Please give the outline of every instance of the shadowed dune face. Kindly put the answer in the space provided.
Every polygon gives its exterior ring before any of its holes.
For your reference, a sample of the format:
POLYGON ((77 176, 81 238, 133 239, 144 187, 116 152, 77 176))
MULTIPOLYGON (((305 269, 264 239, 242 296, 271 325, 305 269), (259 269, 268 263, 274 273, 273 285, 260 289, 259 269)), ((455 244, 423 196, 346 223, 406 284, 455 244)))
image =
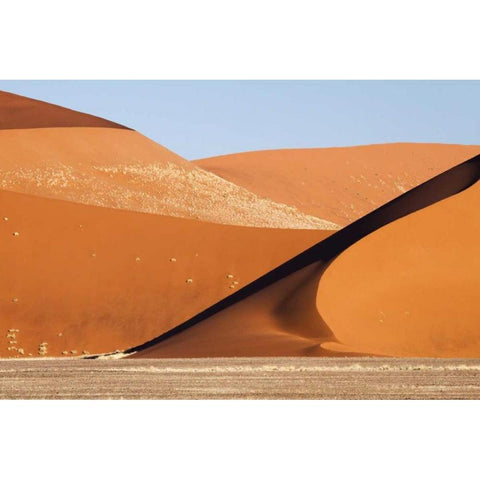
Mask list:
POLYGON ((127 348, 144 342, 171 328, 234 291, 275 266, 327 236, 329 232, 317 231, 256 229, 218 225, 189 220, 83 205, 0 190, 0 258, 3 266, 0 281, 0 330, 2 334, 1 356, 55 356, 105 352, 127 348))
POLYGON ((194 165, 135 131, 110 128, 80 128, 56 128, 0 130, 0 188, 8 190, 88 204, 186 218, 191 218, 217 223, 277 228, 322 229, 335 229, 336 225, 302 213, 295 208, 258 197, 254 194, 194 165))
POLYGON ((480 284, 479 252, 480 216, 476 210, 480 194, 480 158, 477 157, 450 170, 389 203, 317 244, 246 287, 241 291, 221 303, 222 309, 209 308, 210 315, 198 315, 185 324, 186 328, 162 337, 154 344, 134 355, 139 357, 224 356, 273 356, 281 354, 314 356, 367 354, 371 355, 464 357, 480 355, 480 304, 477 300, 480 284), (218 346, 218 337, 226 343, 218 346), (250 292, 240 298, 242 291, 250 292))
POLYGON ((428 144, 387 144, 340 148, 292 149, 240 153, 198 160, 195 164, 253 192, 279 202, 295 206, 303 212, 344 226, 372 211, 376 208, 403 193, 480 152, 480 146, 428 144))
POLYGON ((388 225, 361 240, 337 257, 322 276, 317 297, 317 306, 323 318, 336 334, 339 342, 331 348, 340 349, 342 344, 375 354, 400 356, 478 357, 480 353, 480 209, 480 182, 465 191, 388 225))
POLYGON ((133 358, 151 357, 155 358, 261 356, 320 356, 324 354, 320 344, 324 342, 331 342, 335 340, 330 330, 322 320, 315 306, 315 299, 320 273, 324 265, 316 263, 301 270, 223 311, 152 347, 134 354, 133 358))
POLYGON ((39 128, 54 127, 100 127, 125 129, 126 127, 110 121, 91 115, 79 112, 45 102, 36 100, 0 90, 0 130, 5 129, 39 128))

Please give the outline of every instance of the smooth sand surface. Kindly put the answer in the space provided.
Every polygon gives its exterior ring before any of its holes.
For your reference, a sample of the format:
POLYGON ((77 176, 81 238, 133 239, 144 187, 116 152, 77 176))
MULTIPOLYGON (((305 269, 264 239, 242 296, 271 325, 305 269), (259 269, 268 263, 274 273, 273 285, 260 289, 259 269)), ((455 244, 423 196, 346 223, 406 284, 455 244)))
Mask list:
POLYGON ((114 122, 45 102, 22 96, 3 91, 0 91, 0 129, 38 128, 53 127, 95 127, 118 128, 127 128, 114 122))
POLYGON ((81 355, 85 350, 91 354, 124 349, 145 342, 180 323, 291 257, 326 237, 331 232, 236 227, 85 205, 0 190, 0 257, 2 265, 0 280, 0 330, 3 338, 0 356, 40 356, 81 355))
POLYGON ((197 160, 195 164, 255 193, 281 203, 295 206, 303 212, 344 226, 361 217, 383 204, 440 173, 480 153, 480 146, 396 143, 392 144, 337 148, 297 149, 274 150, 240 153, 197 160))
POLYGON ((277 203, 260 197, 209 172, 203 170, 137 132, 131 130, 107 128, 78 127, 74 128, 27 128, 0 131, 0 188, 8 190, 93 205, 202 220, 216 223, 278 228, 321 229, 336 229, 336 225, 300 212, 294 207, 277 203))
MULTIPOLYGON (((372 353, 396 356, 480 357, 480 208, 480 182, 465 191, 392 223, 364 238, 336 258, 321 277, 317 297, 317 308, 323 319, 335 333, 339 343, 372 353)), ((333 348, 342 349, 337 343, 333 348)))

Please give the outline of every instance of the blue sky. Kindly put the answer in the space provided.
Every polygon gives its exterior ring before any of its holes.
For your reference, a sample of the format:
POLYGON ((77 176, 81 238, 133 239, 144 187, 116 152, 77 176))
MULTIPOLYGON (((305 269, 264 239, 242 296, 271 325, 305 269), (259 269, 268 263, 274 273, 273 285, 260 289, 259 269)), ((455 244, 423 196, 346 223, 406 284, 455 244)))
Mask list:
POLYGON ((427 142, 473 144, 480 144, 480 81, 30 81, 0 81, 0 89, 43 100, 110 119, 133 128, 188 159, 192 159, 243 151, 284 148, 344 146, 393 142, 427 142))

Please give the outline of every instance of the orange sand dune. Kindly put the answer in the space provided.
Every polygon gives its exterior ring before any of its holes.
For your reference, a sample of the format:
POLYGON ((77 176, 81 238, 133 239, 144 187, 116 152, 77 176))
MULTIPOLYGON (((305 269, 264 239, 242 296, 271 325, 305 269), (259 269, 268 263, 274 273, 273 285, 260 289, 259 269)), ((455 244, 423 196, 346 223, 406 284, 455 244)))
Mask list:
POLYGON ((277 228, 332 229, 336 225, 302 213, 295 208, 264 199, 213 174, 196 167, 191 163, 135 131, 109 128, 55 128, 0 130, 0 188, 8 190, 100 206, 124 209, 227 224, 277 228))
POLYGON ((54 356, 104 352, 127 348, 146 341, 186 320, 198 311, 219 300, 285 260, 326 237, 330 233, 317 230, 275 230, 218 225, 183 219, 84 205, 0 190, 0 259, 2 266, 0 281, 0 329, 3 337, 0 356, 54 356))
POLYGON ((480 201, 480 156, 441 175, 398 198, 331 236, 234 294, 220 303, 221 308, 210 307, 211 315, 199 315, 152 342, 138 348, 133 357, 285 356, 365 355, 461 357, 479 357, 480 350, 480 211, 477 207, 480 201))
POLYGON ((199 160, 195 164, 255 193, 281 203, 295 206, 302 212, 342 225, 346 225, 412 188, 480 152, 480 146, 447 145, 439 144, 398 144, 392 144, 337 148, 295 149, 250 152, 227 155, 199 160))
POLYGON ((113 122, 100 118, 41 101, 29 98, 3 91, 0 91, 0 129, 42 128, 47 127, 94 127, 127 128, 113 122))
POLYGON ((479 158, 461 165, 395 199, 400 194, 480 151, 477 146, 401 144, 343 148, 254 152, 189 162, 134 131, 105 120, 38 101, 0 92, 0 294, 0 327, 4 333, 3 356, 64 356, 124 350, 148 357, 309 355, 480 356, 480 269, 479 158), (272 230, 231 225, 313 230, 272 230), (332 234, 338 223, 349 226, 332 234))
POLYGON ((218 223, 261 227, 313 229, 335 229, 336 225, 298 211, 295 207, 281 204, 260 197, 211 173, 196 167, 191 163, 138 133, 102 119, 46 103, 0 91, 0 188, 8 190, 88 204, 187 218, 192 218, 218 223))
POLYGON ((320 315, 334 331, 339 343, 375 354, 397 356, 479 357, 480 351, 480 181, 464 192, 395 222, 364 238, 336 258, 321 278, 317 296, 317 304, 320 315), (341 301, 342 296, 349 301, 341 301))

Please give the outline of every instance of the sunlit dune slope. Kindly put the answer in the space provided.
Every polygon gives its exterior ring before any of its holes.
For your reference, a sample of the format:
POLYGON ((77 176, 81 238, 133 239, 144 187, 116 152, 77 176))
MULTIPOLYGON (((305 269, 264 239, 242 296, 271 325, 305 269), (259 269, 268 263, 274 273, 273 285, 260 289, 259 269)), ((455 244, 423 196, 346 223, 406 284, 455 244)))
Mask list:
POLYGON ((190 220, 90 206, 0 190, 0 259, 2 266, 0 281, 0 329, 3 339, 0 345, 0 356, 54 356, 104 352, 127 348, 146 341, 171 328, 304 249, 326 237, 330 233, 316 230, 276 230, 219 225, 190 220))
POLYGON ((404 356, 480 357, 480 208, 480 182, 467 190, 393 223, 366 237, 337 257, 323 275, 318 289, 317 306, 323 319, 335 332, 339 343, 376 354, 404 356))
POLYGON ((0 129, 38 128, 53 127, 96 127, 119 128, 127 128, 113 122, 91 115, 79 112, 45 102, 3 91, 0 91, 0 129))
POLYGON ((227 155, 198 160, 195 164, 253 192, 276 201, 297 207, 302 212, 342 225, 348 224, 401 194, 468 158, 480 153, 480 146, 395 143, 391 144, 338 148, 293 149, 250 152, 227 155))

